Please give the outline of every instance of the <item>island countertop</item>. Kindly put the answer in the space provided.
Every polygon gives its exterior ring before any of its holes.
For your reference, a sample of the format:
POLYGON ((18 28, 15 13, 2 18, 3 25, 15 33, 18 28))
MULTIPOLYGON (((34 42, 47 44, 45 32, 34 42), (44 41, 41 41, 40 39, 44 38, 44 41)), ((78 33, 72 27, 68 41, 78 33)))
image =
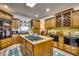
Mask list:
POLYGON ((36 35, 42 38, 43 39, 36 41, 32 41, 26 38, 25 36, 29 36, 29 34, 25 34, 27 35, 19 35, 30 43, 34 45, 47 41, 55 39, 53 38, 44 36, 38 35, 36 35))

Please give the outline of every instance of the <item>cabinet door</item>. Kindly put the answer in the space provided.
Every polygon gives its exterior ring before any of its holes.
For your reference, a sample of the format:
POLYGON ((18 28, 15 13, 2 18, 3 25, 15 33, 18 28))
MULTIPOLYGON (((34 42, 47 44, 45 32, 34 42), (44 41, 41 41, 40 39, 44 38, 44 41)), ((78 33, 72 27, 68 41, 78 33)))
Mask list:
POLYGON ((34 21, 32 22, 33 28, 38 29, 40 28, 40 21, 36 20, 32 20, 34 21))
POLYGON ((47 29, 49 25, 48 23, 50 22, 47 20, 45 22, 45 28, 47 29))
POLYGON ((20 20, 13 20, 12 23, 12 28, 14 29, 18 29, 20 25, 20 20))
POLYGON ((12 38, 8 38, 1 40, 1 49, 4 48, 5 48, 11 45, 12 41, 12 38))
POLYGON ((46 29, 50 29, 56 27, 56 18, 52 17, 54 18, 51 18, 45 21, 45 27, 46 29))
POLYGON ((79 11, 75 12, 74 11, 72 15, 73 23, 73 27, 79 27, 79 11))
POLYGON ((57 27, 56 26, 56 19, 54 18, 52 18, 50 22, 50 24, 51 28, 57 27))

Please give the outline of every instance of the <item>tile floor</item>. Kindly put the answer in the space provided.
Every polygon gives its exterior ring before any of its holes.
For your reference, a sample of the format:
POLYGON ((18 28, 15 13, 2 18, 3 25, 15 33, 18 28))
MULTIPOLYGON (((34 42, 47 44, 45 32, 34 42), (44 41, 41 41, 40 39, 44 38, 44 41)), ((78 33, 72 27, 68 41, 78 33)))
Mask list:
MULTIPOLYGON (((2 50, 0 50, 0 56, 23 56, 21 52, 20 45, 21 44, 16 44, 11 46, 10 46, 2 50)), ((60 50, 56 48, 53 48, 53 56, 74 56, 70 54, 60 50)))
POLYGON ((0 51, 0 56, 23 56, 22 55, 20 48, 20 44, 16 44, 11 46, 10 46, 0 51), (17 53, 16 54, 16 52, 17 52, 17 53), (12 55, 10 55, 10 54, 11 54, 12 55))

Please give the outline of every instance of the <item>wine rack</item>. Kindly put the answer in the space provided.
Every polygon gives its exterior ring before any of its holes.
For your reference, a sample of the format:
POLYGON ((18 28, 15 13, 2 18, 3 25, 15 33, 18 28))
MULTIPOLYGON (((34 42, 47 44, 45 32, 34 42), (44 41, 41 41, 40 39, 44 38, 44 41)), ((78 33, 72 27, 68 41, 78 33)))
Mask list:
POLYGON ((57 15, 56 18, 56 27, 61 27, 61 15, 57 15))
POLYGON ((71 27, 72 21, 71 17, 73 10, 73 8, 66 10, 56 14, 56 27, 71 27))
POLYGON ((63 26, 66 27, 70 27, 71 25, 71 12, 69 11, 63 14, 64 20, 63 18, 64 22, 63 20, 63 26))

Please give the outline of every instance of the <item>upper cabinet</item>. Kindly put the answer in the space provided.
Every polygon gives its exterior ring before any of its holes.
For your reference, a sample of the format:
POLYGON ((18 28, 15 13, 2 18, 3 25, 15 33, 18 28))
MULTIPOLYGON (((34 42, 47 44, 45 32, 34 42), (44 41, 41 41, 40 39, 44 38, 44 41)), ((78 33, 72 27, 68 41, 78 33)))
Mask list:
POLYGON ((73 27, 79 27, 79 10, 75 11, 72 13, 72 15, 73 27))
POLYGON ((31 21, 31 27, 35 29, 40 29, 40 20, 34 19, 32 20, 31 21))
POLYGON ((56 26, 56 18, 54 17, 50 18, 45 20, 45 28, 48 29, 55 28, 56 26))
POLYGON ((31 25, 33 33, 38 34, 40 34, 40 20, 36 19, 32 19, 31 21, 31 25))
POLYGON ((12 23, 12 29, 18 29, 20 26, 20 20, 16 18, 13 18, 12 23))
POLYGON ((56 27, 72 27, 72 16, 73 8, 66 10, 56 14, 56 27))
POLYGON ((0 18, 5 19, 11 20, 13 17, 12 15, 4 11, 0 10, 0 18))

